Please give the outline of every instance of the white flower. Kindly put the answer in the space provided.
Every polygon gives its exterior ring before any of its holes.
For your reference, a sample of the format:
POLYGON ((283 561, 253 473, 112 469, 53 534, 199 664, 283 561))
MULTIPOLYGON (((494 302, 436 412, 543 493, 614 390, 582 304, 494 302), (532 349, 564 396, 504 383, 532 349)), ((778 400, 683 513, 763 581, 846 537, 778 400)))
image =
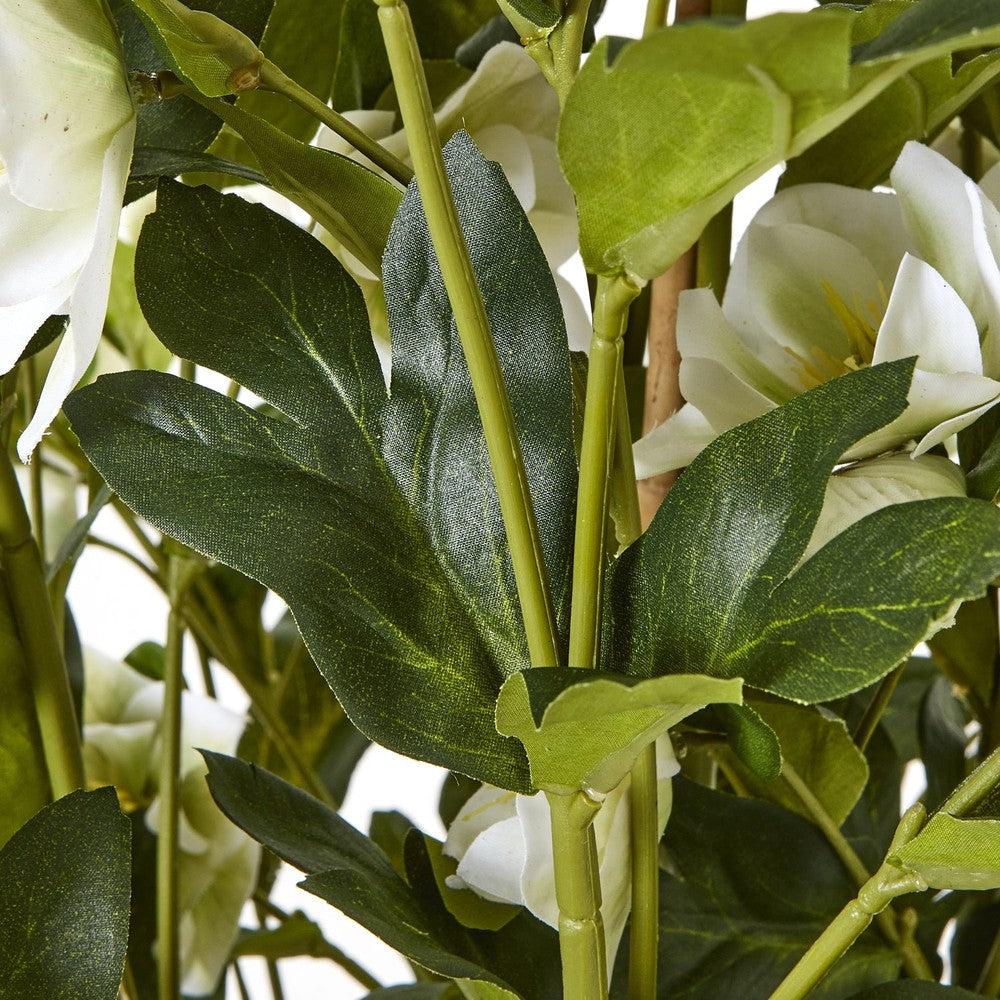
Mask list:
MULTIPOLYGON (((469 888, 488 900, 526 906, 537 918, 557 929, 559 916, 555 895, 549 804, 543 792, 527 797, 484 784, 466 803, 448 831, 443 852, 458 861, 457 873, 448 880, 452 888, 469 888)), ((608 952, 608 966, 611 970, 631 905, 631 873, 629 849, 629 800, 630 778, 626 777, 605 799, 594 823, 602 889, 602 912, 608 952)), ((658 804, 660 833, 665 828, 671 805, 671 778, 680 770, 668 736, 657 740, 658 804)))
POLYGON ((942 156, 919 144, 909 143, 891 173, 895 193, 870 192, 826 184, 801 185, 781 192, 757 214, 740 244, 721 308, 707 288, 684 293, 677 318, 681 389, 687 404, 636 444, 637 474, 643 477, 686 465, 714 437, 775 407, 811 387, 859 367, 917 356, 907 410, 893 422, 858 443, 844 458, 864 458, 914 443, 914 458, 946 440, 1000 400, 1000 275, 995 254, 1000 245, 1000 216, 986 192, 1000 187, 1000 175, 991 172, 980 189, 942 156))
MULTIPOLYGON (((247 720, 213 700, 185 691, 182 695, 179 838, 180 938, 182 993, 199 996, 213 993, 237 935, 240 912, 256 883, 261 848, 234 825, 215 806, 204 778, 207 769, 196 747, 234 755, 247 720)), ((160 730, 164 692, 164 683, 152 681, 125 664, 86 649, 83 751, 88 783, 94 786, 113 784, 126 811, 147 807, 146 824, 154 834, 158 824, 161 741, 160 730)))
MULTIPOLYGON (((467 130, 484 156, 500 164, 530 222, 553 271, 565 264, 578 250, 578 231, 574 198, 560 168, 556 143, 559 109, 556 95, 522 45, 505 42, 490 48, 472 76, 443 102, 434 115, 443 142, 460 129, 467 130)), ((409 163, 409 151, 403 130, 393 131, 397 120, 395 112, 379 110, 349 111, 345 116, 402 160, 409 163)), ((582 302, 570 282, 560 274, 555 276, 572 348, 584 350, 590 342, 590 321, 582 302)), ((318 145, 364 161, 343 139, 324 127, 318 136, 318 145)), ((352 271, 364 272, 360 265, 351 261, 352 271)))
POLYGON ((135 114, 121 58, 119 40, 100 0, 0 0, 0 166, 0 296, 0 371, 10 370, 41 323, 52 314, 68 312, 71 323, 59 346, 34 415, 18 442, 18 451, 25 460, 93 358, 102 332, 119 219, 135 134, 135 114))

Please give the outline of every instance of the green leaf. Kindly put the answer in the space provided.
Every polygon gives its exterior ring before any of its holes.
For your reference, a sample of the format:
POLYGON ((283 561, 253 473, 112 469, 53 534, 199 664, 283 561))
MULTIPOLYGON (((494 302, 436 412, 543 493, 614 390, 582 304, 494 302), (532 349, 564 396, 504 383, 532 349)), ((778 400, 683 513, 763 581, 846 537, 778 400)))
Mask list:
POLYGON ((245 141, 273 187, 308 213, 375 273, 379 272, 391 224, 402 197, 398 189, 386 179, 347 157, 294 139, 266 121, 226 102, 214 101, 205 103, 245 141))
MULTIPOLYGON (((857 749, 847 728, 842 720, 820 710, 794 705, 763 701, 753 701, 753 708, 778 736, 783 759, 803 780, 838 826, 843 823, 856 804, 868 780, 869 770, 863 754, 857 749)), ((811 820, 811 816, 785 782, 780 779, 770 782, 761 781, 753 772, 734 760, 733 764, 750 793, 781 805, 811 820)))
POLYGON ((119 240, 115 252, 107 311, 105 335, 123 357, 129 367, 167 370, 174 356, 161 344, 150 329, 141 311, 136 295, 134 271, 135 247, 119 240))
POLYGON ((934 1000, 938 998, 954 1000, 974 1000, 978 995, 957 987, 917 981, 902 981, 880 985, 852 996, 850 1000, 934 1000))
POLYGON ((109 787, 92 792, 77 791, 44 808, 11 838, 0 852, 0 999, 21 1000, 35 997, 47 1000, 117 1000, 128 939, 130 887, 129 826, 119 810, 115 790, 109 787))
POLYGON ((503 734, 517 737, 526 748, 533 785, 560 795, 584 788, 607 794, 628 774, 643 750, 680 721, 710 703, 724 702, 741 703, 741 680, 722 681, 697 675, 673 675, 642 681, 588 671, 583 681, 579 672, 571 667, 522 671, 507 680, 500 691, 496 714, 497 730, 503 734))
POLYGON ((979 890, 1000 888, 1000 819, 960 819, 943 812, 933 816, 917 836, 888 859, 890 863, 919 874, 930 887, 938 889, 972 889, 979 890))
MULTIPOLYGON (((370 0, 344 0, 340 26, 340 41, 332 95, 333 106, 339 110, 373 107, 392 80, 379 25, 376 6, 370 0)), ((410 5, 410 13, 421 54, 424 59, 451 59, 462 43, 471 37, 498 12, 494 0, 422 0, 410 5)))
POLYGON ((245 956, 258 956, 271 960, 303 956, 321 959, 328 959, 338 962, 343 957, 343 953, 327 941, 321 928, 303 913, 295 912, 275 927, 257 930, 242 934, 234 946, 232 953, 233 958, 245 956))
POLYGON ((374 991, 366 995, 364 1000, 444 1000, 447 996, 451 1000, 455 1000, 451 984, 439 983, 422 983, 420 984, 391 987, 374 991))
POLYGON ((730 749, 749 771, 765 782, 770 782, 779 778, 783 762, 781 745, 774 730, 752 706, 745 704, 740 706, 730 705, 718 707, 717 714, 725 731, 730 749))
MULTIPOLYGON (((715 1000, 738 996, 740 1000, 764 1000, 857 890, 822 834, 803 818, 771 804, 712 791, 680 778, 674 780, 674 803, 664 842, 673 874, 661 874, 660 913, 660 996, 676 1000, 715 1000)), ((810 996, 816 1000, 840 1000, 854 991, 895 977, 900 965, 898 955, 874 930, 865 934, 810 996)), ((625 997, 627 948, 621 948, 613 1000, 625 997)))
POLYGON ((6 581, 0 589, 0 803, 0 846, 6 843, 12 835, 50 800, 49 780, 44 758, 36 711, 28 673, 6 590, 6 581))
MULTIPOLYGON (((996 40, 997 33, 973 34, 944 12, 950 25, 926 48, 909 32, 905 55, 873 64, 862 60, 882 57, 879 48, 862 48, 851 65, 852 27, 857 14, 838 7, 804 14, 779 14, 732 26, 700 22, 678 25, 626 45, 613 60, 610 41, 600 43, 582 68, 567 101, 560 126, 559 147, 564 170, 578 198, 583 258, 589 269, 601 274, 627 273, 646 280, 657 276, 693 244, 709 221, 740 189, 773 167, 800 154, 858 112, 902 76, 929 59, 964 48, 975 48, 996 40)), ((943 0, 943 5, 957 10, 982 9, 984 22, 1000 23, 1000 12, 978 0, 943 0)), ((920 0, 911 11, 928 10, 928 23, 942 15, 942 0, 920 0)))
MULTIPOLYGON (((790 162, 782 176, 780 186, 785 187, 804 182, 830 182, 870 188, 886 179, 906 140, 931 140, 1000 73, 1000 59, 992 52, 969 59, 956 69, 950 53, 931 59, 902 76, 845 122, 790 162)), ((872 40, 903 11, 912 8, 912 0, 882 0, 872 4, 856 19, 852 38, 856 43, 872 40)))
POLYGON ((947 680, 939 677, 928 690, 920 707, 919 734, 927 782, 923 801, 929 812, 937 809, 950 793, 966 776, 966 714, 947 680))
MULTIPOLYGON (((319 896, 424 968, 448 978, 481 980, 505 985, 492 968, 503 960, 503 937, 466 930, 446 912, 435 889, 436 881, 421 835, 412 832, 405 845, 407 880, 400 876, 380 848, 326 806, 268 772, 230 757, 204 752, 209 771, 208 784, 217 804, 231 820, 280 857, 308 875, 301 888, 319 896)), ((514 928, 520 942, 524 931, 514 928)))
POLYGON ((529 33, 520 29, 551 29, 558 25, 561 19, 560 12, 546 0, 499 0, 501 9, 510 17, 521 34, 529 33))
POLYGON ((254 183, 267 184, 267 178, 258 171, 241 163, 203 152, 145 146, 135 150, 129 176, 134 180, 155 179, 161 177, 177 177, 184 173, 203 172, 226 174, 254 183))
POLYGON ((178 0, 131 0, 142 18, 168 67, 182 79, 207 96, 219 97, 257 86, 242 79, 245 72, 256 73, 262 60, 262 54, 256 43, 236 27, 212 13, 187 7, 178 0))
POLYGON ((986 47, 997 42, 996 33, 988 30, 997 27, 1000 13, 994 0, 916 0, 890 25, 876 37, 856 48, 852 58, 854 62, 869 62, 919 50, 941 52, 951 51, 950 44, 957 40, 963 40, 963 47, 975 48, 986 47))
POLYGON ((982 452, 975 465, 967 474, 967 486, 969 495, 992 502, 996 500, 1000 491, 1000 433, 994 437, 982 452))
POLYGON ((957 612, 954 625, 935 636, 930 643, 934 659, 946 676, 963 690, 982 719, 986 717, 987 707, 992 703, 994 680, 994 668, 1000 646, 997 616, 994 603, 988 596, 965 604, 957 612))
POLYGON ((604 662, 639 677, 696 671, 719 677, 742 677, 746 684, 805 704, 826 701, 870 685, 907 657, 913 647, 948 621, 961 601, 978 596, 1000 571, 1000 511, 980 501, 961 499, 930 500, 887 507, 859 521, 796 568, 820 510, 829 474, 845 450, 856 440, 894 418, 904 408, 912 362, 876 366, 830 382, 720 437, 704 450, 674 486, 649 529, 613 566, 607 585, 611 621, 604 640, 604 662))
MULTIPOLYGON (((271 418, 200 386, 155 373, 133 372, 105 377, 67 401, 67 411, 88 455, 122 499, 164 532, 260 581, 287 600, 313 657, 352 720, 366 735, 391 748, 515 791, 529 788, 526 759, 517 743, 496 734, 493 711, 503 678, 526 664, 527 656, 510 559, 475 402, 415 189, 411 187, 393 227, 384 271, 394 351, 391 397, 387 395, 357 285, 319 243, 267 210, 215 192, 166 184, 140 239, 137 278, 141 304, 155 332, 177 353, 235 379, 285 414, 271 418)), ((557 614, 566 622, 575 478, 568 343, 551 274, 524 214, 497 166, 485 162, 462 132, 449 144, 446 157, 515 413, 557 614)))

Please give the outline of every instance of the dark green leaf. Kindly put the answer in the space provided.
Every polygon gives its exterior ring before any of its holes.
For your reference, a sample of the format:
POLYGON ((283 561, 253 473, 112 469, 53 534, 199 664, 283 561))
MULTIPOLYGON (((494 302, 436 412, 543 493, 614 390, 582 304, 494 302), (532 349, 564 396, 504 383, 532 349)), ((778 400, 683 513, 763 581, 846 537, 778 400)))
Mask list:
POLYGON ((210 790, 225 815, 284 860, 308 874, 301 887, 327 901, 418 964, 448 978, 483 980, 503 986, 503 980, 482 965, 491 959, 486 947, 493 935, 476 935, 462 927, 446 912, 436 891, 430 894, 413 885, 416 876, 436 886, 428 855, 407 840, 406 863, 409 883, 403 879, 380 848, 328 808, 270 773, 223 755, 205 752, 210 790))
POLYGON ((977 995, 960 988, 925 982, 902 981, 889 983, 855 994, 850 1000, 935 1000, 935 998, 950 998, 950 1000, 974 1000, 977 995))
POLYGON ((952 968, 952 980, 955 984, 972 988, 976 985, 986 963, 1000 927, 1000 900, 993 900, 981 893, 977 893, 966 900, 965 909, 957 915, 955 930, 949 950, 952 968))
POLYGON ((86 512, 74 525, 62 541, 55 557, 47 569, 47 579, 50 583, 59 571, 68 564, 74 562, 82 554, 88 534, 95 520, 112 495, 106 485, 102 485, 93 498, 86 512))
POLYGON ((63 334, 68 323, 68 316, 57 315, 49 317, 34 334, 19 357, 18 362, 22 361, 42 351, 63 334))
POLYGON ((267 184, 267 178, 258 171, 241 163, 203 152, 145 146, 136 149, 132 162, 130 176, 135 180, 165 177, 177 177, 182 174, 197 171, 227 174, 254 183, 267 184))
POLYGON ((945 49, 950 40, 967 36, 974 44, 967 47, 984 47, 997 42, 993 33, 980 37, 981 33, 996 26, 1000 20, 1000 9, 994 0, 916 0, 890 25, 876 37, 854 49, 853 62, 873 61, 920 49, 945 49))
POLYGON ((510 10, 518 19, 522 19, 528 23, 527 27, 533 27, 537 29, 553 29, 561 19, 559 10, 548 0, 500 0, 501 8, 510 10))
MULTIPOLYGON (((718 1000, 732 997, 741 1000, 767 1000, 772 990, 845 904, 856 895, 856 888, 821 833, 804 819, 775 805, 714 792, 680 778, 674 781, 674 805, 664 841, 675 875, 663 874, 661 884, 660 996, 672 1000, 718 1000)), ((836 966, 811 997, 833 1000, 895 976, 900 964, 897 954, 874 932, 869 930, 836 966)), ((626 961, 620 959, 615 997, 624 997, 626 961)))
POLYGON ((722 705, 717 710, 726 732, 729 745, 739 760, 754 774, 763 781, 774 781, 779 777, 783 761, 780 742, 773 728, 749 705, 722 705))
POLYGON ((992 437, 989 443, 981 452, 974 466, 967 472, 967 484, 969 495, 993 502, 1000 491, 1000 432, 992 437))
POLYGON ((953 693, 951 684, 943 678, 938 678, 928 691, 921 706, 919 724, 919 732, 927 783, 924 801, 929 811, 935 810, 966 776, 966 764, 965 751, 967 740, 964 729, 967 719, 961 704, 953 693))
POLYGON ((932 500, 887 507, 854 524, 796 569, 818 515, 830 470, 854 441, 892 419, 904 409, 912 362, 870 368, 829 382, 762 417, 728 432, 704 450, 674 486, 647 532, 616 562, 607 586, 613 619, 605 638, 605 663, 639 676, 698 671, 721 677, 742 676, 746 683, 798 702, 823 702, 869 685, 905 658, 914 646, 947 621, 960 601, 978 596, 1000 570, 1000 511, 977 500, 932 500), (689 582, 683 589, 670 584, 679 578, 689 582))
POLYGON ((439 815, 445 827, 449 827, 458 815, 465 803, 479 787, 478 783, 458 773, 452 772, 445 778, 441 791, 438 809, 439 815))
MULTIPOLYGON (((407 194, 393 228, 384 272, 394 352, 392 394, 388 397, 355 283, 321 245, 276 215, 233 197, 167 184, 139 242, 139 298, 155 332, 176 352, 239 381, 286 414, 269 418, 205 388, 151 372, 105 376, 66 403, 75 429, 103 476, 125 501, 163 531, 265 583, 290 605, 316 662, 359 729, 389 747, 509 788, 527 789, 527 766, 519 744, 495 733, 493 707, 503 679, 526 664, 526 650, 507 544, 471 386, 415 189, 407 194)), ((555 287, 538 243, 499 168, 483 160, 462 132, 446 148, 456 197, 512 400, 558 615, 566 620, 576 471, 572 437, 569 354, 555 287)))
POLYGON ((44 808, 9 840, 0 853, 0 999, 5 1000, 117 1000, 128 939, 130 885, 129 826, 119 810, 115 790, 109 787, 92 792, 77 791, 44 808))
POLYGON ((450 991, 454 989, 450 984, 438 983, 422 983, 422 984, 399 986, 378 990, 367 994, 364 1000, 443 1000, 446 996, 453 1000, 457 1000, 457 996, 450 991))
POLYGON ((501 42, 519 42, 520 38, 517 32, 503 14, 498 14, 483 24, 480 29, 456 49, 455 58, 458 63, 469 70, 475 70, 489 49, 501 42))
POLYGON ((954 625, 935 636, 929 644, 935 660, 945 674, 964 691, 980 717, 984 717, 992 698, 996 663, 1000 646, 995 600, 992 593, 986 597, 965 603, 957 612, 954 625))

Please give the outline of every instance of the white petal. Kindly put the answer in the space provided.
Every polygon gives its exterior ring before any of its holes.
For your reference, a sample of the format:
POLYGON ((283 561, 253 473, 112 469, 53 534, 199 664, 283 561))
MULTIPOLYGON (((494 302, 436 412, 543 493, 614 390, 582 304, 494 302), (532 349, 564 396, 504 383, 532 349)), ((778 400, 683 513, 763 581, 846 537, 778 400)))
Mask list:
POLYGON ((525 863, 525 846, 520 820, 515 816, 492 825, 477 837, 458 864, 457 874, 465 883, 486 899, 518 905, 522 904, 521 887, 521 878, 525 863))
POLYGON ((537 918, 554 928, 558 927, 559 910, 555 894, 554 867, 551 832, 551 813, 545 794, 539 793, 532 796, 517 796, 517 809, 525 850, 525 860, 520 885, 520 891, 524 903, 537 918))
POLYGON ((974 254, 980 277, 986 329, 982 347, 985 373, 991 376, 1000 376, 1000 267, 997 262, 1000 251, 1000 214, 995 205, 969 180, 965 189, 972 217, 972 237, 974 254))
POLYGON ((512 125, 497 124, 478 130, 475 136, 475 142, 484 157, 498 163, 502 168, 522 208, 527 213, 535 206, 536 196, 534 162, 524 133, 512 125))
POLYGON ((872 363, 876 364, 916 356, 918 368, 942 374, 965 372, 981 375, 983 365, 978 331, 973 317, 959 296, 938 271, 920 259, 908 254, 903 259, 877 339, 872 363))
POLYGON ((25 462, 46 429, 60 409, 65 398, 83 375, 92 360, 101 337, 106 312, 122 202, 130 165, 136 125, 133 117, 115 135, 106 151, 93 250, 80 273, 70 304, 70 324, 59 346, 40 396, 35 413, 18 441, 18 453, 25 462))
MULTIPOLYGON (((180 850, 190 855, 204 855, 209 848, 209 841, 198 833, 192 826, 182 809, 178 815, 178 845, 180 850)), ((148 807, 145 818, 146 827, 151 833, 158 834, 160 817, 161 798, 157 797, 148 807)))
POLYGON ((465 803, 449 828, 443 848, 444 854, 457 860, 462 858, 476 838, 493 824, 516 816, 515 793, 497 788, 491 785, 482 785, 465 803))
POLYGON ((978 187, 994 206, 1000 207, 1000 162, 994 164, 978 182, 978 187))
POLYGON ((4 248, 0 270, 0 307, 19 305, 66 284, 82 268, 93 245, 96 222, 96 203, 62 211, 50 211, 29 207, 16 199, 6 176, 0 176, 0 247, 4 248))
POLYGON ((50 316, 64 314, 76 280, 75 274, 69 277, 60 285, 35 298, 16 306, 0 307, 0 373, 6 373, 16 364, 25 348, 39 328, 50 316))
POLYGON ((717 435, 705 417, 690 403, 684 405, 674 414, 634 443, 633 450, 637 478, 642 479, 687 466, 717 435))
POLYGON ((729 281, 724 299, 724 314, 740 334, 748 338, 763 333, 810 361, 816 348, 840 360, 855 350, 831 303, 830 290, 849 308, 877 326, 888 290, 867 257, 855 246, 835 234, 800 224, 784 224, 777 226, 752 226, 741 245, 746 256, 745 280, 729 281))
POLYGON ((913 439, 921 442, 913 454, 920 455, 971 423, 982 413, 1000 399, 1000 382, 977 375, 959 373, 943 375, 916 369, 908 396, 908 407, 896 420, 865 438, 846 453, 845 460, 853 460, 872 456, 900 447, 913 439))
POLYGON ((86 646, 83 653, 85 683, 84 688, 83 714, 85 723, 117 723, 138 720, 133 716, 128 716, 129 707, 137 695, 155 683, 127 664, 86 646))
POLYGON ((680 388, 683 396, 702 413, 717 435, 770 411, 776 404, 752 386, 742 380, 718 362, 703 357, 683 358, 680 368, 680 388))
MULTIPOLYGON (((786 223, 797 223, 835 235, 858 248, 870 263, 885 286, 889 288, 909 242, 897 200, 893 195, 826 183, 797 185, 779 192, 759 210, 752 224, 771 226, 786 223)), ((733 266, 742 265, 738 259, 733 266)), ((744 256, 738 251, 737 257, 744 256)))
POLYGON ((944 496, 965 496, 965 482, 961 469, 946 458, 938 456, 911 458, 905 455, 893 455, 862 463, 837 473, 829 481, 820 515, 800 563, 806 560, 827 542, 870 513, 894 504, 944 496))
MULTIPOLYGON (((396 117, 395 112, 380 110, 356 110, 347 112, 345 117, 369 136, 383 143, 386 138, 393 134, 396 117)), ((364 159, 353 146, 325 125, 320 128, 315 143, 320 147, 354 159, 364 159)))
POLYGON ((0 0, 0 156, 10 174, 12 190, 17 199, 36 208, 58 210, 95 204, 101 187, 105 151, 114 136, 134 114, 126 85, 118 39, 98 0, 34 2, 0 0))
POLYGON ((954 288, 971 310, 980 329, 985 329, 989 319, 980 270, 974 250, 974 230, 980 226, 973 217, 966 191, 967 177, 944 157, 922 144, 908 141, 891 172, 891 182, 898 195, 904 219, 918 255, 936 268, 954 288))
POLYGON ((586 353, 589 349, 592 329, 589 312, 575 286, 561 274, 557 273, 553 275, 563 314, 570 351, 581 351, 586 353))
POLYGON ((157 724, 152 719, 127 724, 93 722, 84 724, 82 749, 87 780, 95 784, 113 784, 135 802, 141 802, 147 791, 151 767, 151 756, 157 724))

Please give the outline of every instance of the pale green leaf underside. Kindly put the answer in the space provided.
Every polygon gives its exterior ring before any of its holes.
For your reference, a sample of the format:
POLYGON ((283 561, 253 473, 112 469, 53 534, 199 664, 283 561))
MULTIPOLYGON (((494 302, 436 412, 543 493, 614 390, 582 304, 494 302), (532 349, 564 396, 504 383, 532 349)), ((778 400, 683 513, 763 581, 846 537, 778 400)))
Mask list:
POLYGON ((931 888, 985 890, 1000 888, 1000 819, 960 819, 945 813, 937 813, 918 835, 890 858, 891 863, 919 873, 931 888))

